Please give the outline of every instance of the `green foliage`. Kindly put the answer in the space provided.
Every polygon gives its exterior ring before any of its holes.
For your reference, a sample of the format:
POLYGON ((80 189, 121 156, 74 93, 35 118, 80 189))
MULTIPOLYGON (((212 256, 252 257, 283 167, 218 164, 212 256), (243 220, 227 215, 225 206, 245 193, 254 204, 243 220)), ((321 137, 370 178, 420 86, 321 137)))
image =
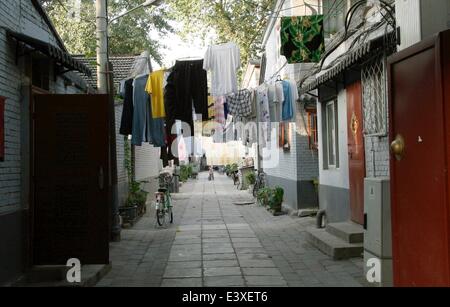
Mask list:
POLYGON ((263 188, 258 191, 257 195, 257 199, 260 204, 271 209, 277 211, 275 212, 280 212, 281 210, 284 197, 284 189, 280 187, 275 187, 274 189, 268 188, 263 188))
POLYGON ((272 193, 272 190, 269 188, 263 188, 259 190, 257 194, 257 199, 259 203, 263 206, 268 206, 269 204, 269 199, 272 193))
POLYGON ((270 20, 268 14, 273 8, 276 0, 237 0, 233 1, 215 0, 167 0, 171 9, 172 17, 182 23, 184 28, 180 34, 185 38, 190 34, 205 38, 214 33, 217 37, 210 43, 221 43, 232 41, 238 44, 241 48, 242 66, 244 67, 250 59, 256 57, 261 49, 261 40, 268 20, 270 20))
POLYGON ((131 146, 128 137, 124 137, 124 165, 127 173, 128 181, 128 196, 124 206, 128 207, 132 207, 141 205, 145 205, 148 196, 148 192, 147 192, 142 189, 142 185, 149 182, 145 181, 136 182, 134 179, 134 175, 131 154, 131 146))
POLYGON ((231 166, 232 165, 227 164, 224 168, 224 172, 228 175, 230 174, 231 166))
MULTIPOLYGON (((153 29, 164 35, 173 31, 173 29, 168 23, 169 18, 167 11, 163 6, 156 8, 143 8, 135 11, 111 24, 109 31, 109 42, 110 50, 112 55, 129 55, 140 54, 143 50, 148 50, 153 59, 158 63, 162 63, 162 56, 160 52, 161 44, 157 41, 151 38, 149 34, 153 29)), ((41 0, 45 8, 62 39, 65 43, 71 54, 85 54, 88 56, 94 56, 96 52, 96 16, 95 1, 91 0, 82 0, 81 5, 81 18, 77 20, 68 15, 73 1, 67 0, 52 1, 50 0, 41 0)), ((142 3, 142 0, 110 0, 108 7, 110 18, 117 16, 124 12, 136 7, 142 3)))
POLYGON ((182 182, 186 182, 188 179, 192 177, 192 172, 193 170, 191 165, 184 165, 180 166, 180 179, 182 182))
POLYGON ((129 183, 129 191, 127 200, 125 206, 128 207, 143 205, 146 203, 147 199, 149 193, 147 192, 142 189, 142 185, 149 182, 143 181, 139 182, 133 181, 129 183))
POLYGON ((237 163, 233 163, 230 167, 230 171, 233 172, 237 172, 239 169, 239 167, 237 163))
POLYGON ((247 182, 251 185, 254 185, 256 182, 256 176, 254 172, 252 172, 246 175, 247 182))
POLYGON ((282 204, 284 196, 284 189, 280 187, 275 187, 270 194, 269 199, 269 207, 274 210, 278 212, 281 211, 282 204))

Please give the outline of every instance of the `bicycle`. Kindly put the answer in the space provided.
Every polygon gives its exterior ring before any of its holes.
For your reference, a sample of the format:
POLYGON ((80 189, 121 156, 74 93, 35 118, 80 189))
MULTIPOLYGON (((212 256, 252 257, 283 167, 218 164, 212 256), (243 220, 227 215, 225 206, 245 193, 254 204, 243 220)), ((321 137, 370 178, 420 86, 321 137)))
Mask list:
POLYGON ((169 223, 173 225, 173 209, 172 200, 169 187, 172 181, 172 176, 165 176, 163 180, 163 187, 160 186, 159 190, 155 193, 156 199, 156 218, 157 222, 160 227, 168 224, 166 218, 168 218, 169 223))
POLYGON ((258 170, 258 173, 257 178, 255 184, 253 188, 253 196, 256 197, 257 197, 259 190, 265 188, 266 184, 266 180, 264 171, 260 170, 258 170))

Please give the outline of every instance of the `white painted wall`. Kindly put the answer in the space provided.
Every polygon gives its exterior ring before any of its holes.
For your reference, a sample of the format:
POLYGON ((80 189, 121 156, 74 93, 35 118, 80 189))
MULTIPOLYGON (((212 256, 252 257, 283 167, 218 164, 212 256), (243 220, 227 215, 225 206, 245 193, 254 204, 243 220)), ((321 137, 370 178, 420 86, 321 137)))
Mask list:
POLYGON ((323 121, 322 115, 322 105, 320 102, 318 105, 319 148, 319 168, 320 184, 323 185, 341 188, 349 189, 349 173, 348 150, 347 110, 346 95, 346 90, 341 90, 338 96, 338 125, 339 129, 338 133, 339 139, 339 169, 324 169, 324 149, 322 144, 323 142, 323 129, 321 129, 323 121))
POLYGON ((398 0, 395 2, 396 12, 397 26, 400 27, 401 35, 401 44, 398 50, 402 50, 409 47, 434 34, 450 27, 450 0, 398 0))
POLYGON ((148 144, 144 144, 140 147, 136 146, 135 149, 135 171, 136 181, 145 180, 150 178, 157 177, 162 169, 162 164, 160 158, 160 148, 154 148, 153 145, 148 144))

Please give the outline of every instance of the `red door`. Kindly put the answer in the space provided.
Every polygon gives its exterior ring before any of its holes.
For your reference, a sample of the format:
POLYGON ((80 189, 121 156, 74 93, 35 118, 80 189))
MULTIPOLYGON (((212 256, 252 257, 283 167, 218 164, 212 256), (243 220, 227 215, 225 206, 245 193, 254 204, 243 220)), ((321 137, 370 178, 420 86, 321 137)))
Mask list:
POLYGON ((346 87, 347 96, 348 126, 348 143, 349 165, 350 198, 351 218, 353 222, 363 225, 364 221, 364 179, 366 175, 365 164, 365 156, 362 114, 362 91, 361 82, 359 81, 346 87))
POLYGON ((110 212, 108 202, 109 169, 108 164, 108 95, 35 95, 34 100, 33 133, 33 185, 34 197, 33 208, 33 261, 35 265, 65 265, 70 258, 78 258, 82 264, 100 264, 109 263, 109 222, 110 212))
POLYGON ((410 48, 389 59, 389 75, 391 119, 391 182, 394 282, 396 286, 450 286, 449 261, 449 215, 448 192, 448 147, 449 130, 444 121, 449 113, 450 96, 443 97, 443 85, 447 84, 447 94, 450 94, 449 88, 450 80, 449 76, 450 68, 448 57, 450 40, 447 41, 447 50, 441 52, 439 40, 432 39, 410 48), (447 68, 443 70, 440 62, 441 56, 447 68))

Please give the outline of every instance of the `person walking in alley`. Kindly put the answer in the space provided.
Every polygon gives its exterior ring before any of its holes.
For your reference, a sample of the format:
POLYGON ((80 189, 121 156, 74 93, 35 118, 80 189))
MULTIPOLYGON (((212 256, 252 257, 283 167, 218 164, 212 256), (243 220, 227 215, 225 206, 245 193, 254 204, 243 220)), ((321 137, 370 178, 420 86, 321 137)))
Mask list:
POLYGON ((214 181, 214 171, 213 166, 210 166, 209 169, 209 181, 214 181))

